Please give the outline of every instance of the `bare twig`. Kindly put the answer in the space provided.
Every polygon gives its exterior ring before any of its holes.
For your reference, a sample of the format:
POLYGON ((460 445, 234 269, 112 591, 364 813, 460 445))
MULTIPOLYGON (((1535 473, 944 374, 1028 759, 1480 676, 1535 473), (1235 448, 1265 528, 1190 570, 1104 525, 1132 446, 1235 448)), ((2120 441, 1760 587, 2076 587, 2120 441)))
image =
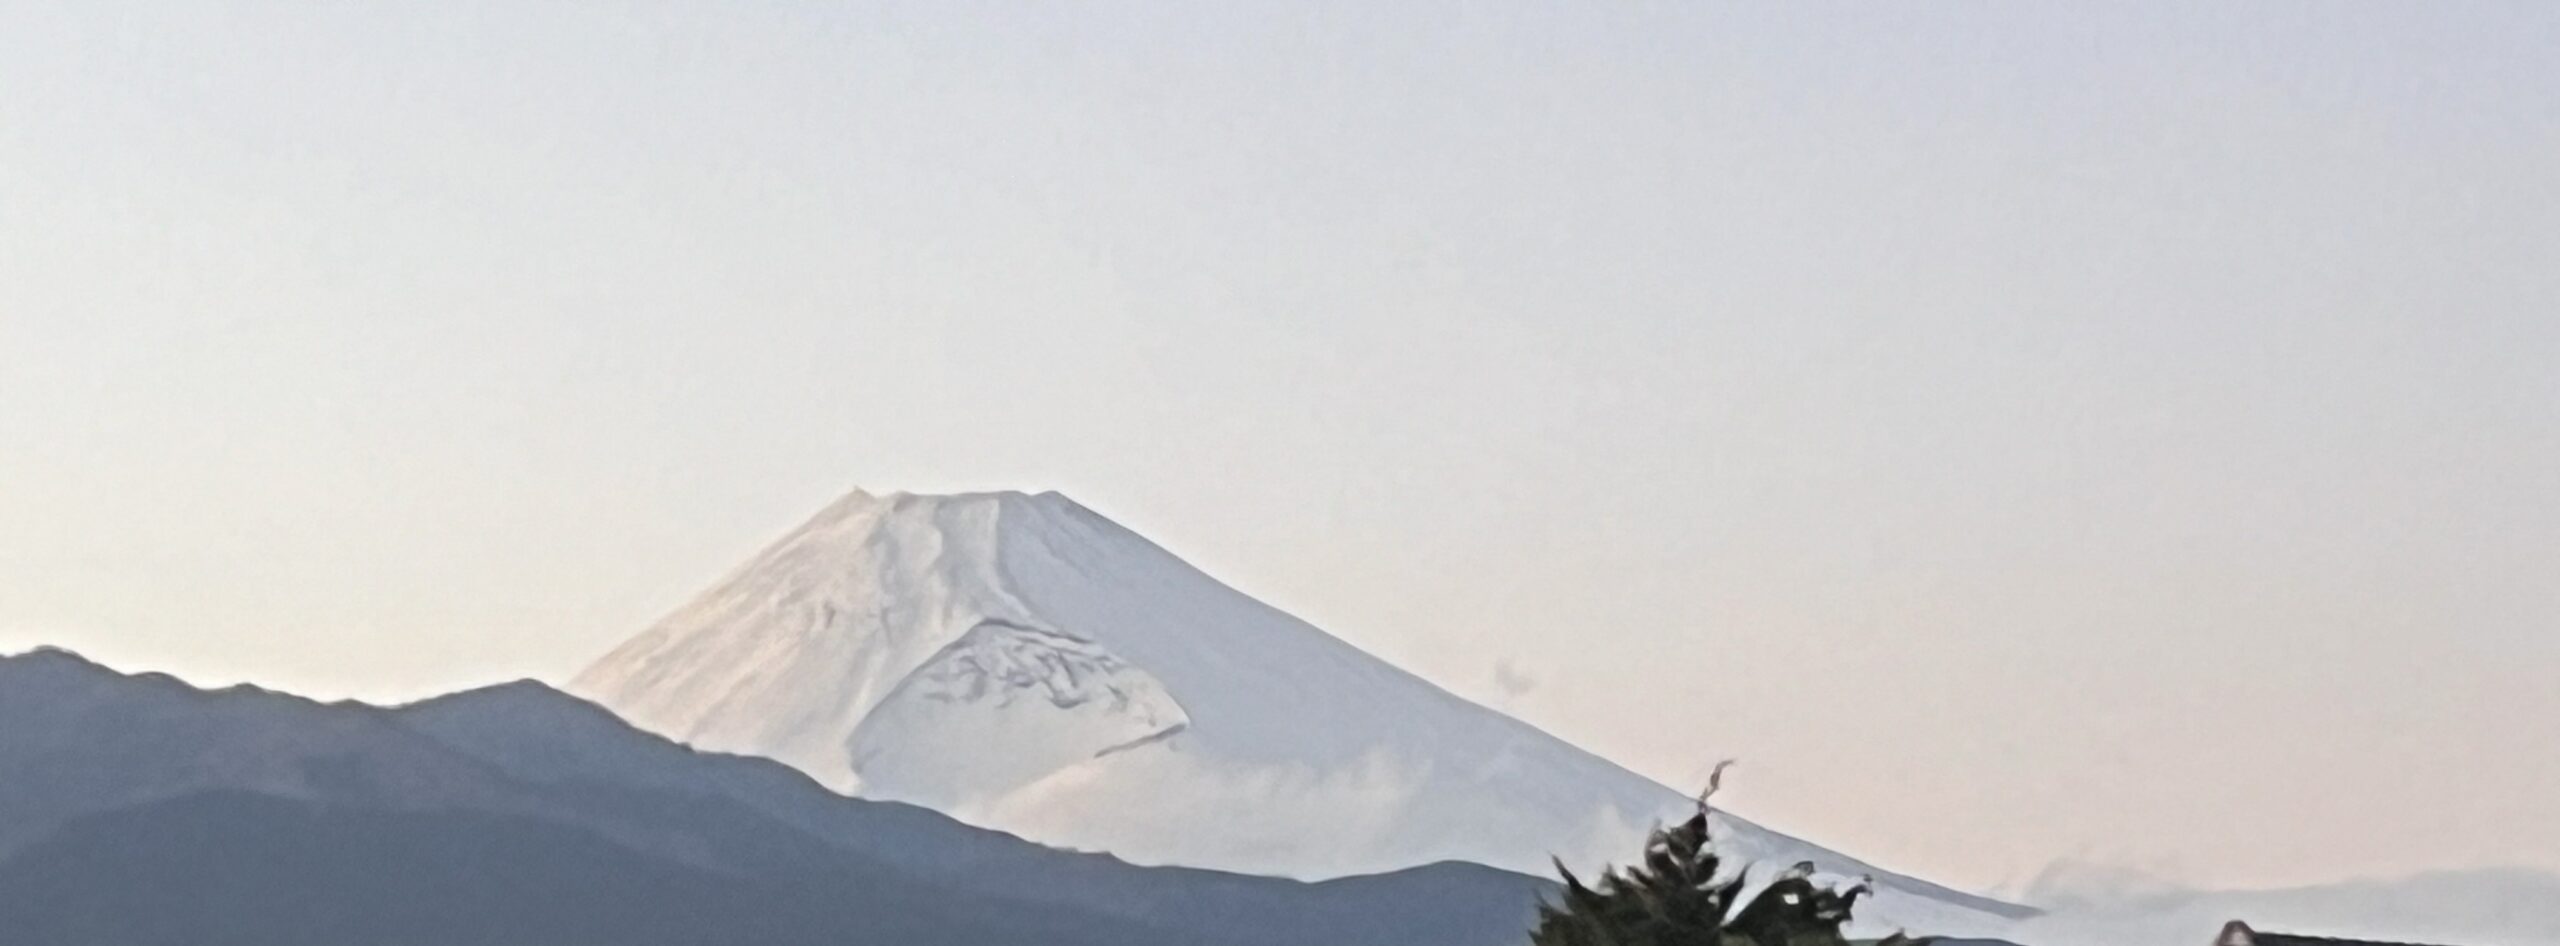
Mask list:
POLYGON ((1717 762, 1708 777, 1706 786, 1697 797, 1696 802, 1698 810, 1702 815, 1710 810, 1709 799, 1720 789, 1722 773, 1737 761, 1733 759, 1726 759, 1717 762))

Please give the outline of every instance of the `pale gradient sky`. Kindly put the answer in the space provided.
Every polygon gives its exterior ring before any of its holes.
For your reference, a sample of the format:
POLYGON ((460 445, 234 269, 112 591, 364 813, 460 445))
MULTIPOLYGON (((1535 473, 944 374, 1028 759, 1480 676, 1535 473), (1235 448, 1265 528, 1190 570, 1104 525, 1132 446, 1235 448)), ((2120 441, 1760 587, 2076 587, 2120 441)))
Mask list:
POLYGON ((1738 755, 1734 802, 1767 822, 1908 871, 1980 887, 2067 855, 2158 868, 2204 884, 2280 883, 2468 864, 2560 865, 2560 4, 1385 5, 527 4, 0 4, 0 651, 57 642, 128 667, 388 699, 525 674, 560 680, 846 489, 1057 488, 1356 644, 1674 784, 1738 755))

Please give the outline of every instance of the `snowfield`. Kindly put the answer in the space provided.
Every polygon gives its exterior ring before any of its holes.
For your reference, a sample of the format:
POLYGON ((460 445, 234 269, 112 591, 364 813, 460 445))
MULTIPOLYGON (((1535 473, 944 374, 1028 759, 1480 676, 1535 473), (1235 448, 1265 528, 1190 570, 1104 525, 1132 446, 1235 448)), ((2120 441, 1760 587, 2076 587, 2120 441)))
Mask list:
MULTIPOLYGON (((1129 860, 1321 879, 1461 859, 1545 876, 1554 857, 1582 871, 1635 854, 1648 827, 1692 810, 1689 797, 1411 675, 1213 579, 1151 542, 1056 493, 933 496, 855 492, 828 507, 678 611, 593 664, 568 687, 646 728, 707 750, 761 755, 787 763, 842 793, 913 803, 1056 846, 1111 852, 1129 860)), ((1873 876, 1879 893, 1858 910, 1860 930, 1999 935, 2027 910, 1889 872, 1726 816, 1725 849, 1771 871, 1805 860, 1838 877, 1873 876)))

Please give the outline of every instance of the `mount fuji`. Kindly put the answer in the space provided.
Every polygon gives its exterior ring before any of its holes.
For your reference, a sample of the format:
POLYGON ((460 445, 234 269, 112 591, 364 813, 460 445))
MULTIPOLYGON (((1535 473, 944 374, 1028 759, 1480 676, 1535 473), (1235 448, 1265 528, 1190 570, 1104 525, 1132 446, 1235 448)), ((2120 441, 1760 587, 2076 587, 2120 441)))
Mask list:
MULTIPOLYGON (((1450 859, 1545 874, 1552 858, 1580 870, 1633 855, 1650 825, 1691 811, 1690 797, 1422 680, 1215 580, 1159 546, 1058 494, 872 495, 859 490, 830 505, 698 597, 581 672, 568 687, 642 727, 705 750, 765 756, 795 767, 842 794, 913 803, 1047 844, 1113 853, 1131 861, 1315 878, 1384 871, 1450 859)), ((1726 850, 1766 870, 1810 860, 1826 875, 1873 877, 1876 895, 1859 909, 1860 926, 1952 935, 1997 935, 2030 910, 1888 872, 1719 812, 1726 850)))

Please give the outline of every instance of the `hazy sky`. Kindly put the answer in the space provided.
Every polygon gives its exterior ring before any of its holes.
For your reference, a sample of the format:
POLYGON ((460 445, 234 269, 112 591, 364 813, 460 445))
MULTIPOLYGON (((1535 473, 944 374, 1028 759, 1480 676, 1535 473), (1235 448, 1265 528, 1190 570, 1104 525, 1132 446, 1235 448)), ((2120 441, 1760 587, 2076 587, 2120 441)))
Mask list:
POLYGON ((560 680, 846 489, 1056 488, 1358 645, 1676 785, 1735 755, 1734 803, 1774 825, 1924 876, 1978 886, 2018 879, 2058 856, 2150 867, 2203 883, 2281 883, 2469 864, 2560 865, 2560 4, 1695 5, 1691 4, 583 4, 507 3, 0 5, 0 650, 58 642, 122 666, 384 699, 526 674, 560 680))

